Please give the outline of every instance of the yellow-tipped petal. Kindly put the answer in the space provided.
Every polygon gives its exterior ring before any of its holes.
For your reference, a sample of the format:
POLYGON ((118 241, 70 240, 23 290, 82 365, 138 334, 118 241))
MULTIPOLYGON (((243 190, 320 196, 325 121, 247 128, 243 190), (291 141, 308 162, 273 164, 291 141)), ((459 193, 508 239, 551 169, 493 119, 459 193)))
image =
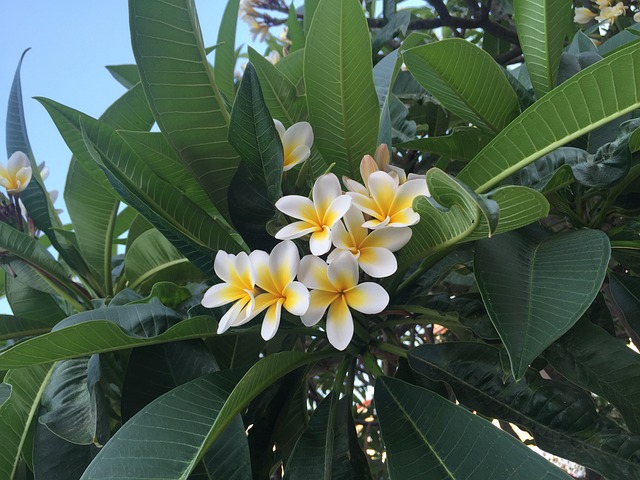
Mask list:
POLYGON ((358 281, 358 265, 356 260, 353 255, 345 252, 337 256, 327 268, 327 275, 329 280, 334 287, 336 291, 341 292, 345 291, 355 286, 358 281))
POLYGON ((391 207, 391 211, 395 212, 412 207, 413 201, 417 196, 425 196, 429 194, 428 188, 425 180, 415 179, 407 181, 399 187, 396 194, 391 207))
POLYGON ((309 158, 311 152, 309 147, 305 145, 299 145, 294 149, 290 152, 285 153, 284 164, 283 171, 287 171, 291 169, 297 165, 305 161, 309 158))
POLYGON ((27 155, 20 151, 17 151, 12 154, 8 160, 7 165, 7 171, 10 177, 15 178, 18 172, 23 168, 30 167, 30 163, 27 155))
POLYGON ((318 221, 314 204, 311 200, 305 197, 296 195, 289 195, 281 198, 275 203, 276 208, 290 217, 306 221, 314 224, 318 221))
POLYGON ((350 196, 346 195, 341 195, 332 201, 328 209, 326 210, 322 219, 322 224, 330 228, 340 219, 344 216, 349 209, 351 205, 352 200, 350 196))
POLYGON ((279 326, 282 306, 283 300, 281 299, 269 307, 266 312, 262 324, 261 331, 261 335, 264 340, 269 340, 274 337, 276 333, 279 326))
POLYGON ((255 285, 255 273, 251 262, 248 255, 244 252, 240 252, 236 257, 233 264, 233 269, 231 272, 231 280, 229 283, 250 291, 254 289, 255 285))
POLYGON ((390 211, 398 189, 397 180, 385 172, 374 172, 369 178, 369 189, 371 197, 374 201, 377 214, 374 216, 380 220, 387 216, 390 211))
POLYGON ((310 233, 317 231, 321 228, 305 221, 298 221, 300 222, 295 222, 284 227, 276 233, 275 238, 281 240, 292 239, 299 238, 310 233))
POLYGON ((294 124, 285 132, 284 137, 285 152, 291 151, 301 145, 303 145, 309 148, 312 146, 314 139, 313 131, 311 125, 307 122, 299 122, 294 124))
POLYGON ((372 231, 361 244, 361 248, 376 247, 380 247, 393 252, 397 251, 408 243, 412 236, 412 230, 409 228, 398 227, 393 229, 387 228, 376 229, 372 231))
POLYGON ((327 265, 321 258, 311 255, 307 255, 301 259, 298 274, 298 280, 304 284, 307 288, 320 290, 331 291, 335 292, 335 288, 329 280, 327 273, 327 265))
POLYGON ((279 291, 272 278, 270 267, 270 256, 266 252, 259 250, 255 250, 250 253, 249 257, 253 265, 256 277, 256 285, 260 288, 272 294, 277 294, 279 291))
POLYGON ((379 313, 385 309, 389 302, 389 296, 385 289, 378 284, 370 282, 366 282, 356 286, 344 294, 345 301, 350 307, 362 313, 369 314, 374 314, 379 313))
POLYGON ((358 182, 343 175, 342 179, 344 184, 347 191, 357 193, 362 195, 368 197, 368 191, 366 187, 358 182))
POLYGON ((354 330, 353 319, 344 298, 341 296, 331 303, 327 317, 326 327, 328 340, 337 350, 344 350, 350 342, 353 336, 354 330))
POLYGON ((379 220, 375 218, 374 218, 366 222, 362 225, 364 228, 373 229, 381 229, 387 227, 390 223, 391 220, 389 216, 386 216, 383 220, 379 220))
MULTIPOLYGON (((334 246, 339 249, 348 249, 352 248, 354 242, 351 236, 347 231, 342 221, 337 221, 333 226, 331 230, 331 239, 334 246)), ((333 250, 330 255, 334 252, 336 251, 333 250)))
POLYGON ((397 268, 397 261, 392 252, 384 248, 378 247, 371 247, 367 248, 363 248, 360 252, 360 255, 358 259, 358 264, 363 271, 374 278, 384 278, 389 276, 396 272, 397 268))
POLYGON ((367 229, 362 227, 362 225, 365 221, 364 216, 358 208, 352 206, 347 212, 343 218, 346 227, 350 236, 352 245, 351 247, 359 248, 363 243, 367 237, 368 233, 367 229))
POLYGON ((243 317, 242 313, 247 311, 246 310, 245 306, 249 303, 249 299, 243 299, 236 301, 232 306, 223 316, 220 320, 217 331, 218 334, 224 333, 230 327, 235 324, 238 319, 243 317))
POLYGON ((231 283, 232 274, 234 267, 233 263, 236 257, 236 256, 232 254, 228 254, 220 249, 216 255, 214 262, 214 270, 217 276, 222 280, 228 283, 231 283))
POLYGON ((415 212, 412 208, 407 208, 405 209, 393 214, 388 225, 390 227, 406 227, 411 226, 417 224, 420 220, 419 214, 415 212))
POLYGON ((320 290, 314 290, 310 292, 309 302, 309 306, 306 312, 301 316, 301 320, 305 326, 312 326, 316 324, 320 321, 328 307, 334 300, 341 295, 337 293, 320 290))
POLYGON ((352 205, 365 214, 375 217, 379 216, 380 214, 374 201, 368 195, 364 195, 359 193, 353 192, 346 192, 352 199, 352 205))
POLYGON ((290 284, 294 279, 298 271, 300 260, 298 250, 295 244, 290 240, 285 240, 274 247, 268 259, 268 268, 277 292, 282 293, 286 286, 290 284))
POLYGON ((246 296, 246 292, 244 290, 232 285, 225 283, 220 283, 209 288, 205 293, 200 304, 207 308, 215 308, 235 301, 246 296))
POLYGON ((312 233, 309 242, 310 250, 313 255, 318 256, 324 255, 326 253, 330 250, 332 242, 331 239, 331 230, 329 227, 325 226, 322 230, 316 231, 312 233))
POLYGON ((320 176, 315 183, 313 189, 313 203, 315 207, 317 219, 322 219, 334 200, 342 195, 339 181, 335 174, 330 173, 320 176))
POLYGON ((300 316, 306 313, 309 307, 310 299, 310 295, 308 289, 300 282, 292 282, 284 289, 283 294, 285 298, 283 306, 289 312, 294 315, 300 316))

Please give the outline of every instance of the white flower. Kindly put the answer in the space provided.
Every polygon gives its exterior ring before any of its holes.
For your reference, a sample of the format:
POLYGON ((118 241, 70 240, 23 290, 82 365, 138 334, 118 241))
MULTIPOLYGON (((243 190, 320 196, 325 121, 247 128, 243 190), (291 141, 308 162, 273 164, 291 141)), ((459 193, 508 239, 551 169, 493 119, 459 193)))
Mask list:
POLYGON ((8 194, 13 195, 23 191, 28 185, 32 176, 32 171, 28 157, 23 152, 17 151, 11 155, 7 163, 7 167, 1 164, 0 165, 0 186, 6 188, 8 194))
POLYGON ((254 42, 258 38, 262 43, 269 34, 269 26, 264 23, 260 23, 256 21, 253 17, 245 17, 245 19, 249 25, 250 34, 254 42))
POLYGON ((274 65, 282 58, 277 50, 272 50, 266 57, 268 61, 274 65))
POLYGON ((281 121, 273 119, 282 143, 284 152, 284 171, 288 171, 297 165, 307 160, 311 153, 310 149, 313 144, 314 136, 311 125, 307 122, 299 122, 294 124, 286 130, 281 121))
POLYGON ((313 188, 313 201, 305 197, 294 195, 286 196, 279 199, 275 205, 279 210, 289 216, 300 220, 284 227, 274 236, 278 239, 292 239, 299 238, 307 234, 311 234, 310 241, 310 250, 315 255, 322 255, 328 252, 331 246, 331 228, 347 211, 351 204, 351 197, 342 194, 338 178, 332 173, 321 176, 317 179, 313 188))
POLYGON ((639 12, 635 13, 633 17, 633 20, 636 22, 640 22, 640 10, 639 12))
POLYGON ((361 269, 370 276, 376 278, 382 278, 392 275, 397 269, 397 262, 393 253, 407 244, 412 235, 411 228, 377 229, 369 233, 367 229, 361 226, 365 222, 363 214, 356 208, 352 207, 343 218, 344 224, 340 221, 333 226, 332 239, 336 248, 329 255, 327 259, 328 263, 332 263, 335 258, 343 252, 349 252, 357 261, 361 269))
POLYGON ((242 252, 237 255, 229 254, 223 251, 217 251, 214 263, 214 270, 217 276, 225 282, 210 287, 204 294, 201 304, 208 308, 215 308, 231 302, 235 302, 219 321, 218 334, 225 332, 229 327, 240 325, 246 322, 254 309, 256 292, 255 283, 256 276, 254 268, 247 254, 242 252))
POLYGON ((574 22, 580 24, 586 24, 592 21, 597 15, 597 14, 593 12, 589 9, 584 7, 575 8, 574 22))
POLYGON ((351 314, 350 307, 364 314, 375 314, 381 312, 387 305, 389 301, 389 295, 383 287, 375 283, 369 282, 358 284, 358 265, 353 255, 346 253, 338 255, 329 266, 320 257, 310 256, 305 256, 301 261, 298 277, 311 290, 309 308, 305 314, 300 317, 302 321, 307 327, 317 324, 328 309, 326 324, 327 337, 330 343, 338 350, 344 350, 352 339, 354 331, 353 319, 351 314))
POLYGON ((614 23, 617 17, 625 14, 625 13, 628 8, 622 2, 618 2, 615 6, 609 7, 605 7, 600 10, 600 15, 596 16, 595 19, 600 22, 603 22, 608 20, 612 23, 614 23))
POLYGON ((281 313, 283 307, 293 315, 302 315, 307 311, 309 304, 309 292, 303 284, 294 280, 297 274, 300 261, 298 250, 293 241, 287 240, 276 245, 270 255, 263 251, 257 250, 252 252, 249 256, 255 270, 256 278, 256 283, 261 292, 255 298, 255 307, 247 321, 267 309, 262 325, 261 333, 265 341, 273 338, 279 326, 281 313))

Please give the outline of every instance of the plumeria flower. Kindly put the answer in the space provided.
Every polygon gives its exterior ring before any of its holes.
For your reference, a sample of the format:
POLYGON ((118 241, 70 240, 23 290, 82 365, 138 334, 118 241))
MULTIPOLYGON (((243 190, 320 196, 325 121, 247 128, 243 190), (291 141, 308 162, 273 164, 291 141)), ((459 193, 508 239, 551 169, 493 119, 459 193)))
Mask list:
POLYGON ((310 249, 313 255, 322 255, 328 252, 331 247, 331 230, 335 223, 342 218, 351 205, 351 197, 342 194, 338 178, 333 174, 329 173, 321 176, 315 182, 313 189, 312 200, 302 196, 295 195, 285 196, 279 199, 275 205, 279 210, 289 216, 300 220, 284 227, 276 233, 275 237, 281 240, 299 238, 310 233, 310 249))
POLYGON ((410 179, 400 186, 398 178, 381 171, 375 171, 368 177, 367 188, 368 196, 361 192, 350 192, 346 193, 353 199, 353 204, 364 213, 373 217, 361 225, 366 228, 375 229, 386 227, 404 227, 415 225, 420 219, 419 214, 414 211, 412 207, 413 200, 420 195, 428 196, 429 192, 425 179, 410 179))
POLYGON ((636 22, 640 22, 640 10, 639 12, 635 13, 633 17, 633 20, 636 22))
POLYGON ((232 326, 237 326, 245 323, 252 313, 255 306, 255 297, 257 292, 255 285, 256 273, 248 255, 242 252, 237 255, 227 253, 219 250, 214 261, 214 270, 217 276, 225 282, 210 287, 204 294, 201 304, 207 308, 213 308, 235 302, 220 320, 217 331, 219 335, 232 326))
POLYGON ((602 9, 611 5, 611 0, 593 0, 593 4, 594 3, 597 5, 598 9, 602 9))
POLYGON ((0 165, 0 186, 5 187, 9 195, 16 195, 23 191, 28 185, 32 176, 32 171, 28 157, 23 152, 17 151, 11 155, 7 163, 7 167, 1 164, 0 165))
POLYGON ((407 244, 412 235, 411 229, 407 227, 391 229, 377 229, 370 232, 361 225, 365 222, 363 214, 356 208, 352 207, 343 218, 344 224, 340 221, 335 224, 332 233, 332 240, 335 248, 329 255, 327 260, 330 265, 342 252, 347 252, 355 258, 363 271, 374 278, 383 278, 392 275, 397 269, 397 262, 393 253, 407 244))
POLYGON ((276 50, 272 50, 266 57, 268 61, 274 65, 276 65, 281 58, 280 53, 276 50))
POLYGON ((299 316, 307 311, 309 304, 309 290, 301 283, 294 280, 297 274, 300 261, 298 250, 293 241, 287 240, 275 246, 270 255, 263 251, 257 250, 248 255, 255 270, 256 278, 256 284, 262 291, 255 298, 255 306, 247 321, 267 309, 262 325, 261 333, 265 341, 273 338, 279 326, 281 313, 283 307, 292 314, 299 316))
POLYGON ((293 124, 290 128, 286 129, 280 121, 273 119, 282 143, 284 152, 284 171, 288 171, 297 165, 307 160, 311 153, 310 149, 314 140, 314 135, 311 125, 307 122, 300 122, 293 124))
POLYGON ((244 19, 248 17, 253 17, 257 16, 257 12, 255 10, 251 0, 241 0, 239 6, 239 16, 244 19))
POLYGON ((264 41, 269 34, 269 27, 266 23, 258 22, 252 17, 245 17, 245 19, 249 25, 250 34, 254 43, 258 38, 258 41, 264 41))
POLYGON ((586 24, 592 21, 598 14, 592 11, 588 8, 583 7, 575 8, 574 22, 580 24, 586 24))
POLYGON ((595 19, 600 22, 609 20, 612 25, 615 22, 618 16, 624 15, 628 7, 623 4, 622 2, 618 2, 615 6, 609 7, 603 7, 600 11, 600 15, 596 16, 595 19))
POLYGON ((302 322, 307 326, 312 326, 318 323, 328 309, 326 324, 326 331, 329 342, 339 350, 344 350, 353 338, 354 328, 350 307, 364 314, 375 314, 381 312, 387 305, 389 301, 389 295, 383 287, 375 283, 369 282, 358 284, 358 265, 354 256, 345 252, 337 256, 328 266, 320 257, 306 256, 301 260, 298 279, 311 289, 309 309, 301 317, 302 322))

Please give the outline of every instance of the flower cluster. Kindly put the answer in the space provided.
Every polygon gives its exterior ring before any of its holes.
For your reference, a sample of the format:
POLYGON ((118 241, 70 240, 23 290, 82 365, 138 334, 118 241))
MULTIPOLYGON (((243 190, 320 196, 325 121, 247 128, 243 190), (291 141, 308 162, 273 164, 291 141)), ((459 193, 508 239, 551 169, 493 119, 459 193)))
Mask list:
MULTIPOLYGON (((594 20, 598 22, 613 25, 618 17, 625 15, 630 8, 621 1, 620 1, 613 5, 611 0, 593 0, 594 6, 594 10, 584 7, 579 7, 575 9, 574 23, 586 24, 594 20)), ((636 22, 640 22, 640 12, 636 12, 633 17, 636 22)))
MULTIPOLYGON (((280 229, 274 237, 283 241, 276 245, 270 254, 261 250, 235 255, 220 251, 215 258, 214 270, 223 282, 208 289, 202 300, 203 306, 211 308, 234 303, 219 321, 218 334, 232 327, 244 324, 266 310, 262 326, 262 335, 265 340, 272 339, 279 326, 282 308, 299 317, 305 326, 315 326, 326 315, 326 331, 329 342, 337 349, 343 350, 349 345, 354 333, 353 310, 366 314, 381 313, 389 302, 389 295, 379 283, 362 280, 388 277, 397 271, 397 263, 394 253, 408 243, 412 234, 410 227, 418 222, 420 218, 411 206, 417 196, 429 194, 424 176, 407 178, 402 170, 388 165, 388 151, 386 145, 376 151, 376 159, 366 154, 361 163, 360 170, 364 185, 345 177, 343 181, 348 191, 343 193, 338 177, 332 173, 322 175, 315 181, 310 198, 298 195, 286 195, 276 202, 275 207, 294 221, 280 229), (294 239, 308 238, 310 254, 300 258, 294 239)), ((285 171, 309 158, 313 134, 308 124, 296 124, 287 130, 277 121, 285 152, 285 171)))
POLYGON ((260 7, 260 5, 255 5, 255 0, 241 0, 239 8, 239 15, 249 26, 251 36, 254 42, 257 38, 260 41, 264 41, 269 34, 269 26, 262 21, 258 21, 260 14, 255 9, 256 7, 260 7))

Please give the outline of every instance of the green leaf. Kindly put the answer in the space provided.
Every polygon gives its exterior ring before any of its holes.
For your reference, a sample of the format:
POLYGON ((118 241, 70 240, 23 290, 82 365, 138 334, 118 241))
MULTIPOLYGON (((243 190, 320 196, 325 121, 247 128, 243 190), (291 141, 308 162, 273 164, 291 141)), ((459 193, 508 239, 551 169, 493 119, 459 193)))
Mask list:
MULTIPOLYGON (((66 203, 75 231, 79 249, 90 268, 100 283, 102 293, 106 296, 112 293, 112 252, 115 225, 120 202, 112 188, 106 188, 104 174, 95 166, 86 167, 87 162, 72 159, 68 172, 64 195, 66 203)), ((141 86, 131 89, 109 107, 101 118, 104 123, 114 128, 127 128, 138 127, 144 130, 151 128, 153 120, 141 86), (138 119, 136 125, 131 118, 138 119)), ((70 132, 66 135, 74 135, 70 132)))
POLYGON ((122 85, 126 88, 130 89, 137 84, 140 83, 140 77, 137 66, 134 64, 124 64, 120 65, 113 65, 105 67, 114 78, 122 85))
POLYGON ((618 274, 614 272, 610 272, 609 279, 611 299, 619 309, 620 313, 636 333, 640 333, 640 278, 634 276, 618 274))
POLYGON ((7 276, 5 288, 6 290, 6 296, 12 311, 16 315, 29 321, 41 321, 53 325, 68 316, 61 308, 59 303, 49 294, 36 290, 14 278, 7 276))
POLYGON ((317 7, 321 0, 304 0, 304 16, 303 23, 304 31, 308 34, 311 26, 312 20, 315 14, 317 7))
POLYGON ((384 441, 387 449, 389 474, 392 480, 402 480, 426 474, 431 479, 484 480, 497 477, 502 480, 539 479, 567 479, 571 478, 539 455, 488 422, 428 390, 388 377, 380 377, 376 383, 374 398, 384 441))
POLYGON ((39 422, 44 425, 52 432, 69 442, 80 445, 103 445, 108 439, 110 434, 109 415, 106 398, 100 384, 100 360, 98 354, 93 356, 63 361, 56 363, 48 383, 42 395, 39 422))
POLYGON ((140 73, 141 81, 158 125, 168 141, 223 215, 227 215, 227 189, 240 159, 227 140, 229 118, 223 99, 213 79, 201 36, 193 0, 137 0, 129 2, 130 22, 133 50, 140 73))
MULTIPOLYGON (((499 350, 486 344, 457 342, 418 347, 409 352, 409 362, 414 371, 434 381, 445 381, 452 387, 459 402, 466 407, 490 418, 496 418, 519 425, 534 436, 537 446, 543 450, 575 462, 601 473, 608 478, 640 479, 639 458, 640 436, 627 433, 611 420, 598 414, 593 400, 589 394, 569 384, 543 379, 536 370, 530 368, 519 382, 510 377, 505 380, 499 350)), ((542 478, 535 474, 532 479, 542 478)))
POLYGON ((372 72, 371 47, 368 28, 360 2, 356 0, 322 0, 318 6, 307 38, 304 56, 304 81, 310 122, 314 130, 315 144, 327 164, 335 163, 334 172, 338 175, 346 175, 355 179, 359 178, 359 163, 364 155, 373 153, 377 147, 379 110, 372 72))
POLYGON ((239 6, 240 0, 230 0, 227 3, 222 16, 218 33, 213 72, 216 83, 220 90, 225 96, 228 102, 231 103, 235 96, 235 66, 236 62, 235 47, 236 32, 239 6))
POLYGON ((358 444, 354 423, 350 410, 350 400, 347 396, 339 400, 336 393, 332 392, 322 401, 312 416, 306 429, 298 441, 285 468, 285 480, 302 480, 313 479, 336 480, 340 479, 349 480, 371 479, 366 457, 358 444))
MULTIPOLYGON (((80 479, 123 479, 160 478, 186 480, 209 445, 205 444, 212 425, 219 416, 225 402, 240 376, 239 371, 224 371, 204 376, 173 389, 144 408, 140 413, 124 424, 90 464, 80 479)), ((233 480, 251 480, 249 451, 243 425, 240 417, 236 415, 231 419, 229 428, 211 448, 216 454, 217 464, 210 465, 214 471, 214 478, 223 478, 233 480)))
POLYGON ((37 335, 49 332, 54 325, 65 316, 64 315, 54 321, 44 318, 27 319, 9 315, 0 315, 0 341, 4 341, 10 339, 17 339, 23 337, 37 336, 37 335))
POLYGON ((202 272, 181 255, 171 243, 157 230, 153 229, 145 232, 135 239, 131 246, 127 251, 124 262, 124 275, 129 283, 129 287, 142 293, 149 292, 155 283, 165 281, 171 281, 177 284, 182 284, 192 281, 204 280, 202 272))
POLYGON ((571 328, 591 304, 602 284, 610 256, 610 247, 607 235, 598 230, 581 230, 559 235, 550 235, 540 228, 509 233, 478 242, 475 255, 474 270, 479 289, 488 312, 508 352, 514 377, 518 379, 524 375, 529 364, 548 346, 571 328))
POLYGON ((35 417, 41 395, 51 373, 51 365, 39 365, 16 371, 11 371, 6 374, 3 384, 10 388, 10 395, 0 405, 0 443, 2 447, 0 451, 0 474, 3 478, 12 479, 20 460, 21 451, 28 434, 29 426, 35 417))
POLYGON ((531 106, 489 143, 459 174, 459 179, 477 191, 486 191, 528 164, 572 140, 640 106, 640 91, 636 86, 640 71, 640 50, 630 45, 578 73, 531 106))
POLYGON ((615 35, 600 45, 597 50, 600 55, 607 56, 626 46, 631 43, 638 43, 637 32, 640 32, 640 24, 635 22, 632 26, 615 35), (636 34, 632 33, 632 29, 636 31, 636 34))
POLYGON ((282 58, 275 65, 276 69, 286 77, 290 82, 296 86, 299 95, 304 95, 303 72, 304 50, 298 50, 282 58))
POLYGON ((557 372, 574 383, 606 399, 619 409, 630 431, 640 434, 640 411, 637 401, 640 390, 640 356, 625 345, 625 342, 614 338, 601 328, 588 322, 581 322, 545 350, 544 357, 557 372))
POLYGON ((372 48, 373 52, 378 52, 383 45, 388 42, 399 36, 405 36, 408 28, 411 17, 411 10, 407 9, 393 14, 389 17, 389 21, 380 29, 376 32, 372 44, 372 48))
POLYGON ((291 42, 290 51, 293 52, 304 48, 306 39, 303 29, 303 27, 298 20, 295 6, 293 2, 292 2, 289 8, 287 23, 287 37, 291 42))
POLYGON ((527 66, 536 95, 540 98, 554 88, 567 28, 571 21, 573 11, 571 2, 564 0, 514 0, 514 18, 518 33, 518 38, 525 57, 527 66))
POLYGON ((460 39, 449 39, 412 48, 403 52, 403 58, 409 70, 419 83, 436 98, 444 107, 464 120, 473 123, 479 127, 498 133, 519 114, 519 106, 517 96, 498 65, 489 54, 468 41, 460 39))
POLYGON ((413 140, 402 143, 397 147, 416 150, 426 153, 439 155, 465 161, 469 161, 493 138, 480 129, 473 127, 463 127, 452 128, 451 133, 445 136, 427 137, 413 140))
POLYGON ((413 233, 411 240, 400 252, 399 265, 405 267, 438 251, 461 242, 474 240, 515 229, 527 225, 548 214, 549 205, 546 199, 539 193, 527 188, 504 186, 483 196, 476 195, 455 178, 437 169, 433 168, 427 172, 427 183, 432 197, 422 197, 415 199, 413 207, 420 215, 420 222, 412 227, 413 233))
POLYGON ((306 107, 306 101, 303 97, 298 96, 296 86, 279 70, 265 58, 250 46, 248 49, 249 60, 258 76, 260 85, 266 106, 274 119, 281 121, 287 128, 297 122, 305 120, 307 116, 306 107))
MULTIPOLYGON (((10 157, 15 151, 21 151, 29 156, 33 166, 37 167, 33 158, 33 154, 28 137, 24 115, 24 109, 22 99, 21 82, 20 73, 21 65, 25 55, 29 49, 26 49, 22 54, 14 76, 8 102, 6 122, 6 142, 7 156, 10 157)), ((37 168, 35 168, 33 173, 36 174, 37 168)))

